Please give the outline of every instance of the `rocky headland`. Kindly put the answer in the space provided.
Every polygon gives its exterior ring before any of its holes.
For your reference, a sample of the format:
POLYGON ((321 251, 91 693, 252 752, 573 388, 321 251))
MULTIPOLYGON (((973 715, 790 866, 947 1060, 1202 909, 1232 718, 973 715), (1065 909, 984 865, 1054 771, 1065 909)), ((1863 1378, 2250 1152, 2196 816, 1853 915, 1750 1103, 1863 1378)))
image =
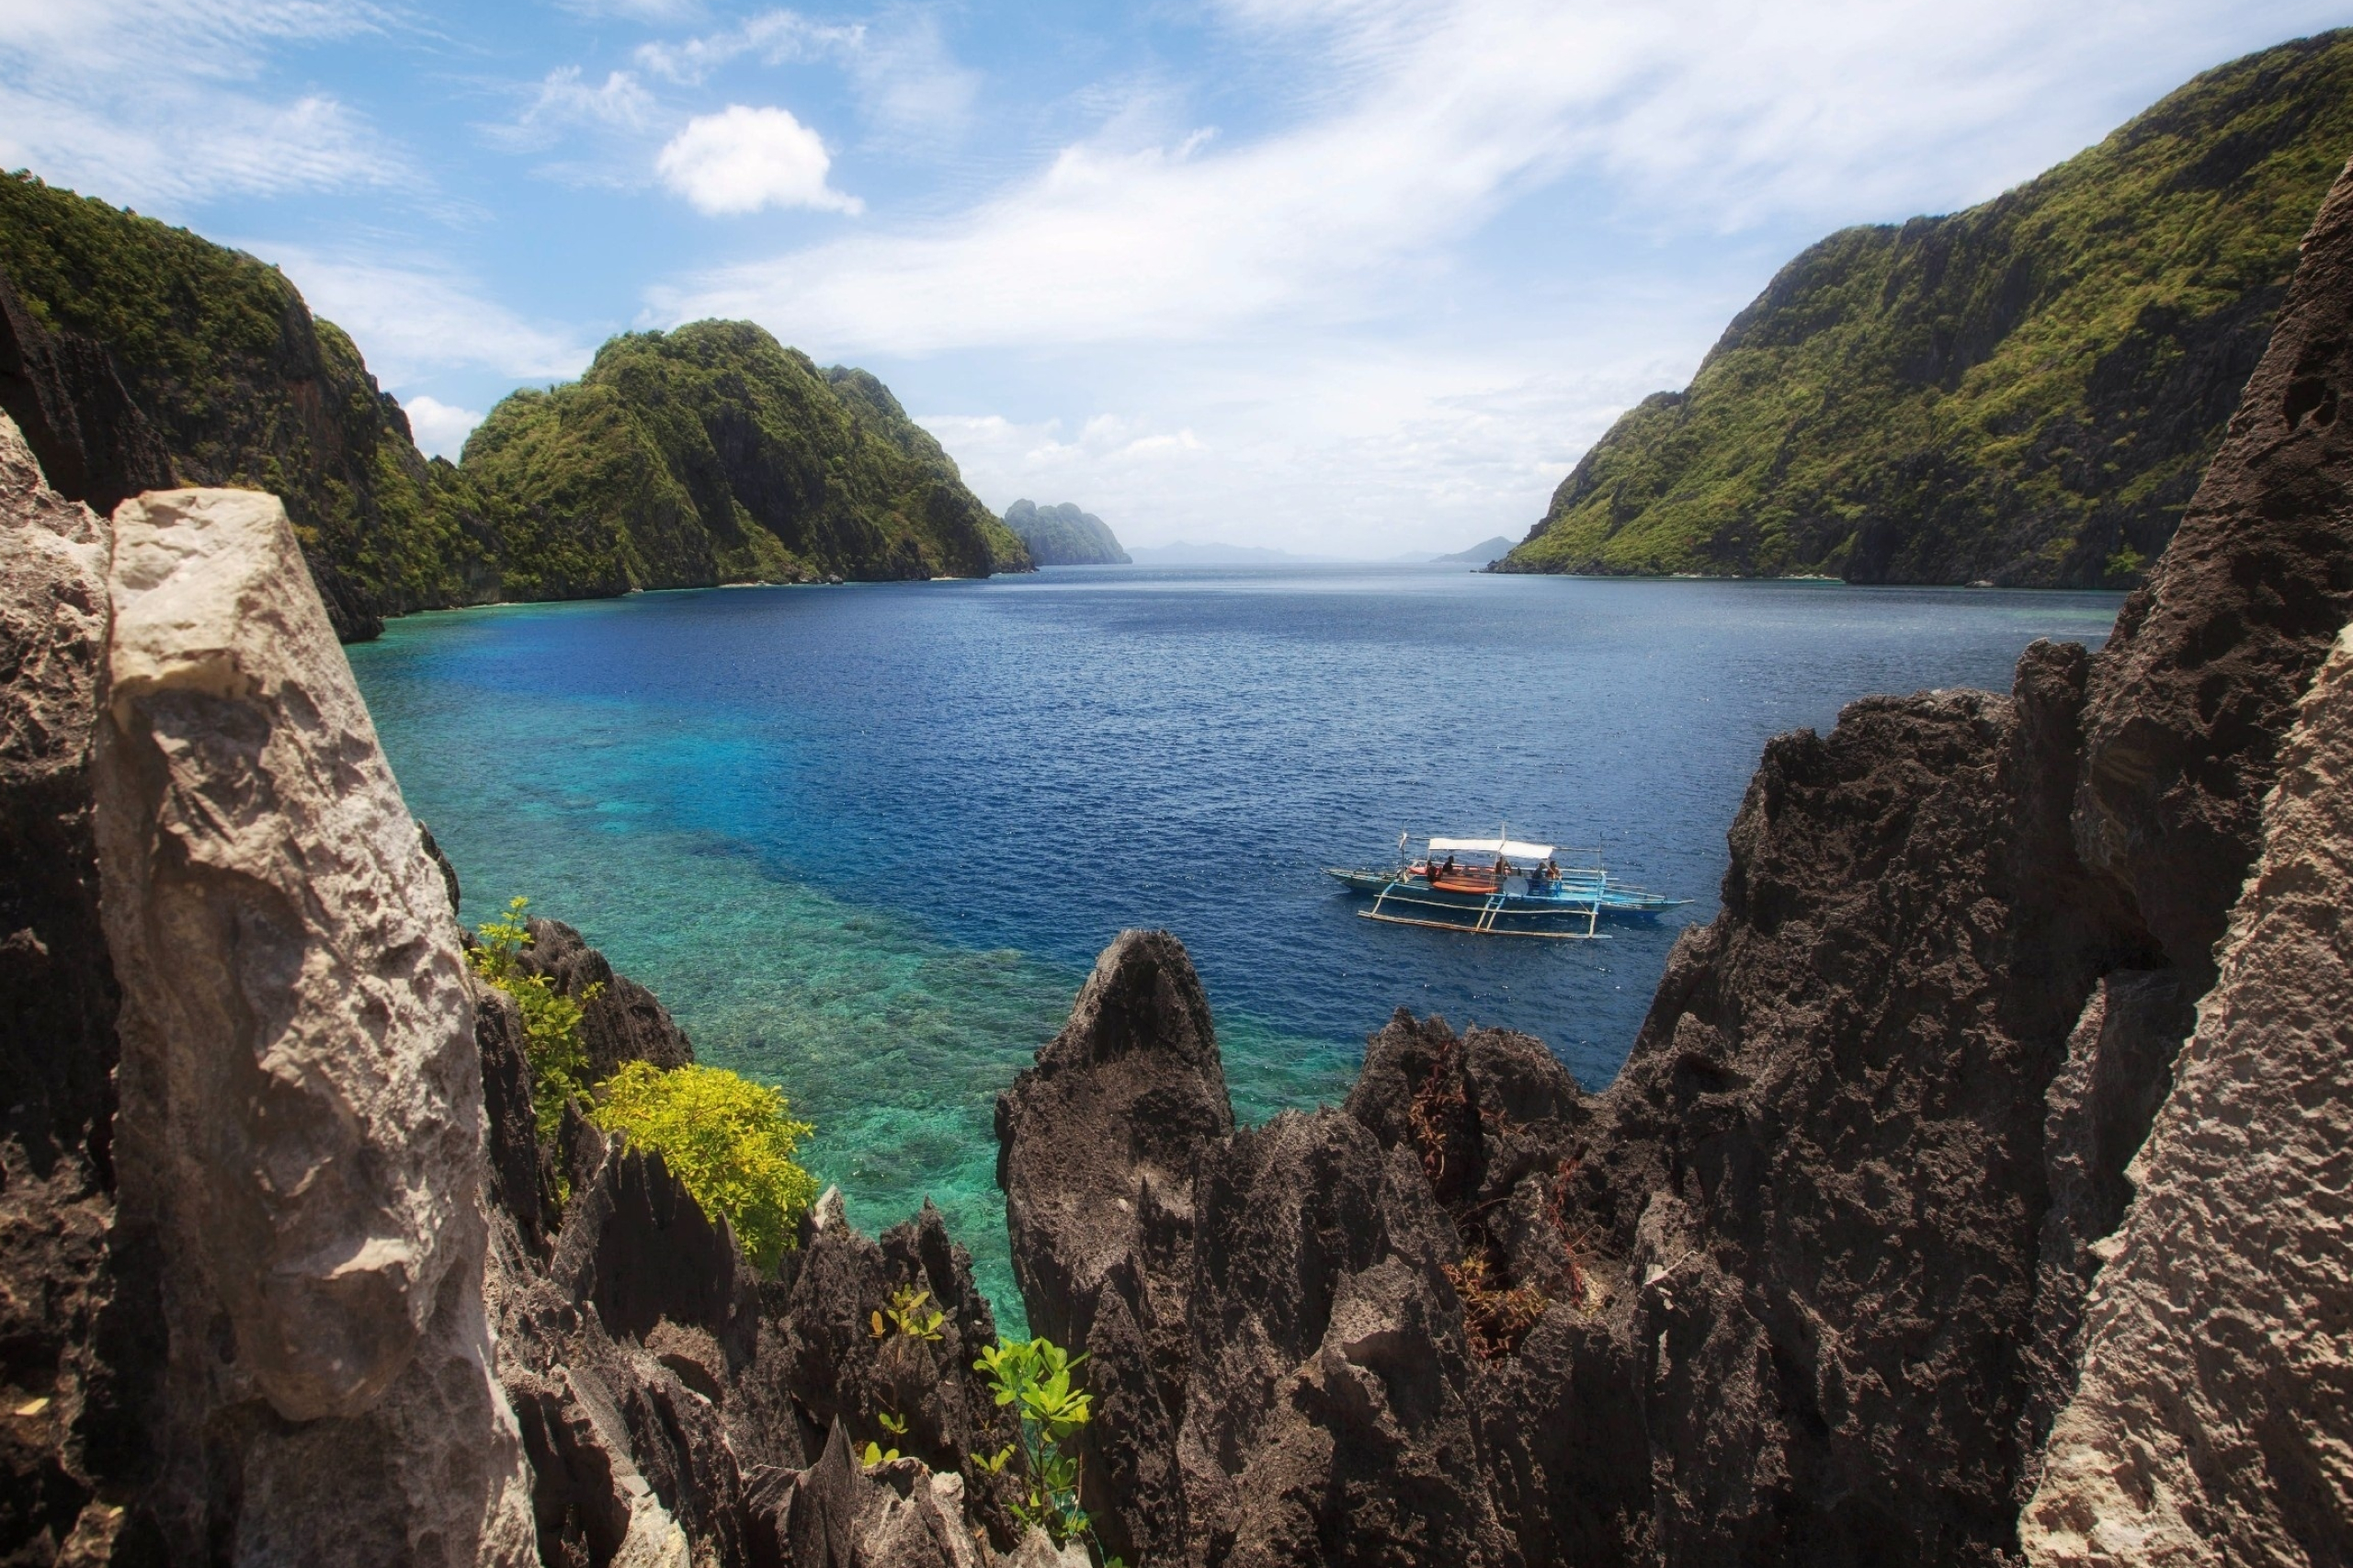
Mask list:
POLYGON ((870 373, 819 367, 751 324, 709 322, 612 339, 579 382, 515 394, 492 412, 459 465, 420 454, 400 403, 381 391, 349 336, 312 312, 289 279, 255 257, 20 174, 0 176, 0 401, 58 493, 104 515, 140 491, 194 485, 260 488, 281 498, 337 636, 347 642, 376 636, 384 618, 427 608, 753 581, 887 580, 1027 570, 1025 548, 963 485, 954 463, 870 373))
POLYGON ((1131 559, 1102 519, 1069 502, 1042 506, 1024 497, 1008 506, 1003 517, 1006 526, 1021 538, 1036 565, 1131 564, 1131 559))
MULTIPOLYGON (((1134 1564, 2338 1564, 2353 1534, 2353 1236, 2347 1235, 2353 617, 2352 173, 2332 190, 2214 464, 2104 651, 2031 646, 2009 690, 1873 698, 1768 746, 1733 825, 1721 915, 1682 935, 1624 1072, 1593 1093, 1532 1037, 1395 1015, 1343 1105, 1236 1125, 1210 1001, 1174 935, 1122 933, 996 1113, 1016 1274, 1034 1328, 1087 1355, 1083 1497, 1104 1551, 1134 1564)), ((768 1270, 652 1154, 570 1109, 543 1139, 517 1005, 469 965, 451 869, 405 810, 283 506, 249 490, 142 490, 104 516, 53 491, 13 425, 0 424, 0 1068, 10 1089, 0 1147, 0 1562, 369 1562, 927 1568, 1083 1559, 1017 1528, 1000 1455, 1010 1418, 972 1365, 997 1325, 936 1211, 867 1238, 825 1195, 768 1270), (937 1302, 936 1339, 883 1324, 896 1290, 937 1302)), ((583 1048, 600 1066, 693 1061, 666 1008, 561 924, 537 923, 524 961, 582 1010, 583 1048)))
POLYGON ((1621 416, 1558 486, 1544 517, 1495 570, 1608 574, 1836 575, 1853 582, 2132 587, 2165 549, 2211 460, 2286 293, 2301 235, 2353 142, 2353 34, 2339 30, 2279 46, 2204 73, 2086 151, 1986 203, 1946 216, 1845 230, 1802 252, 1729 324, 1684 391, 1654 393, 1621 416))

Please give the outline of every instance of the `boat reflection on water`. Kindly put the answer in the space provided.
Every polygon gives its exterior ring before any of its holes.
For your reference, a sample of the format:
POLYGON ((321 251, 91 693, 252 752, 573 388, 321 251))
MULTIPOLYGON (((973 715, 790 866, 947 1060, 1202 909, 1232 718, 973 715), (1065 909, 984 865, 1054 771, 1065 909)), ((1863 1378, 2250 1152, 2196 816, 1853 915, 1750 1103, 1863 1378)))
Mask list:
MULTIPOLYGON (((1327 873, 1356 891, 1374 895, 1371 907, 1359 912, 1360 918, 1482 935, 1522 936, 1573 940, 1607 939, 1603 918, 1647 918, 1689 903, 1614 881, 1608 876, 1598 850, 1563 852, 1552 845, 1517 841, 1502 832, 1493 838, 1428 837, 1423 854, 1390 869, 1326 868, 1327 873)), ((1399 835, 1401 859, 1412 835, 1399 835)))

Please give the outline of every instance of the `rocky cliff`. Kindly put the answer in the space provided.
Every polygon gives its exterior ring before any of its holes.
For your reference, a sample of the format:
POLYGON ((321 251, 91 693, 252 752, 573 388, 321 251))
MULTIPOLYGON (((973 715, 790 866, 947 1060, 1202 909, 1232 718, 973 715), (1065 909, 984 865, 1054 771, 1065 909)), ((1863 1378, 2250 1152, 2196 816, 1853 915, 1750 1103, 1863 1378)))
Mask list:
POLYGON ((2353 36, 2339 31, 2282 45, 2202 74, 2088 151, 1995 200, 1959 213, 1836 233, 1792 260, 1728 327, 1686 390, 1650 397, 1620 418, 1559 486, 1544 517, 1498 571, 1761 575, 1826 572, 1854 581, 2130 586, 2163 551, 2218 445, 2297 263, 2297 240, 2353 144, 2353 36))
MULTIPOLYGON (((106 520, 49 491, 13 424, 0 417, 0 629, 11 678, 0 693, 0 811, 8 933, 0 953, 10 1115, 0 1133, 0 1320, 7 1332, 0 1460, 0 1560, 14 1563, 837 1564, 837 1568, 975 1568, 1005 1551, 1037 1568, 1058 1559, 1035 1538, 1018 1551, 998 1479, 972 1458, 1003 1446, 1005 1420, 969 1364, 995 1332, 965 1256, 930 1210, 873 1241, 850 1230, 834 1196, 818 1203, 780 1275, 761 1276, 662 1165, 569 1115, 558 1148, 540 1145, 519 1013, 470 973, 454 915, 455 874, 407 814, 281 506, 256 491, 142 493, 106 520), (944 1310, 937 1339, 872 1335, 872 1313, 911 1284, 944 1310), (879 1437, 909 1457, 869 1467, 850 1449, 879 1437)), ((598 1063, 690 1062, 692 1047, 659 1003, 560 924, 536 921, 522 962, 584 1006, 584 1040, 598 1063)))
POLYGON ((1643 1564, 2340 1562, 2353 1526, 2344 1326, 2353 1306, 2340 1189, 2348 1096, 2339 992, 2351 878, 2341 810, 2347 665, 2324 664, 2353 612, 2353 457, 2335 414, 2353 370, 2353 174, 2314 222, 2264 360, 2166 558, 2099 655, 2046 643, 2027 650, 2010 695, 1944 691, 1854 703, 1827 737, 1803 732, 1771 742, 1733 824, 1721 915, 1680 937, 1630 1061, 1605 1093, 1586 1095, 1537 1040, 1398 1017, 1373 1040, 1347 1108, 1231 1132, 1207 1001, 1171 937, 1130 933, 1105 952, 1071 1022, 999 1104, 1000 1163, 1025 1298, 1089 1350, 1108 1420, 1094 1438, 1108 1535, 1162 1562, 1463 1561, 1643 1564))
POLYGON ((347 335, 313 316, 291 284, 273 267, 180 230, 52 187, 21 173, 0 177, 0 407, 15 420, 57 490, 104 513, 136 492, 180 483, 263 488, 282 497, 336 631, 347 640, 373 635, 384 615, 498 597, 492 542, 474 500, 448 463, 430 463, 415 449, 404 413, 379 389, 347 335))
POLYGON ((1005 525, 1021 538, 1037 565, 1131 564, 1131 559, 1102 519, 1071 503, 1042 506, 1024 497, 1012 504, 1005 515, 1005 525))

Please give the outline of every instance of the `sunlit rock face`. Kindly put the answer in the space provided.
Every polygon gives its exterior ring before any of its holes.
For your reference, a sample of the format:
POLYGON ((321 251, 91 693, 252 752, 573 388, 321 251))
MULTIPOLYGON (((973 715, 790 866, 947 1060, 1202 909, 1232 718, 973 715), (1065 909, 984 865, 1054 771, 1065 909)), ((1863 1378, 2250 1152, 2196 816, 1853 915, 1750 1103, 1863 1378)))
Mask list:
POLYGON ((483 1299, 483 1115, 472 1000, 445 885, 404 804, 280 505, 252 491, 174 491, 141 495, 118 508, 108 584, 113 622, 93 767, 107 935, 123 996, 115 1148, 123 1227, 153 1235, 167 1353, 153 1429, 157 1477, 144 1502, 172 1555, 192 1561, 223 1544, 235 1561, 529 1562, 534 1555, 519 1437, 491 1373, 483 1299))
POLYGON ((2266 804, 2264 851, 2234 916, 2218 981, 2177 1067, 2174 1090, 2129 1173, 2138 1197, 2092 1296, 2080 1386, 2051 1435, 2044 1475, 2024 1519, 2024 1545, 2037 1564, 2337 1562, 2353 1530, 2353 1219, 2347 1177, 2353 1140, 2353 943, 2344 900, 2353 865, 2353 638, 2340 638, 2280 752, 2280 778, 2266 804))

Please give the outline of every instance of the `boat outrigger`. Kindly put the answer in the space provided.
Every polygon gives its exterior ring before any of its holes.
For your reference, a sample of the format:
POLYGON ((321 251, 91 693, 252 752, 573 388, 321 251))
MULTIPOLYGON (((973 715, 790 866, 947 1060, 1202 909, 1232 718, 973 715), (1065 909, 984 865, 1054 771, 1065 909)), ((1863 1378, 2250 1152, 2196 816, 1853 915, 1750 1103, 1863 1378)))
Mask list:
MULTIPOLYGON (((1648 917, 1688 903, 1611 881, 1597 851, 1573 851, 1566 864, 1555 846, 1515 841, 1503 833, 1493 838, 1429 837, 1422 856, 1387 870, 1327 868, 1327 873, 1358 892, 1374 894, 1372 907, 1359 912, 1360 918, 1485 935, 1511 935, 1576 940, 1608 939, 1598 925, 1603 917, 1648 917)), ((1411 835, 1400 835, 1401 860, 1411 835)))

